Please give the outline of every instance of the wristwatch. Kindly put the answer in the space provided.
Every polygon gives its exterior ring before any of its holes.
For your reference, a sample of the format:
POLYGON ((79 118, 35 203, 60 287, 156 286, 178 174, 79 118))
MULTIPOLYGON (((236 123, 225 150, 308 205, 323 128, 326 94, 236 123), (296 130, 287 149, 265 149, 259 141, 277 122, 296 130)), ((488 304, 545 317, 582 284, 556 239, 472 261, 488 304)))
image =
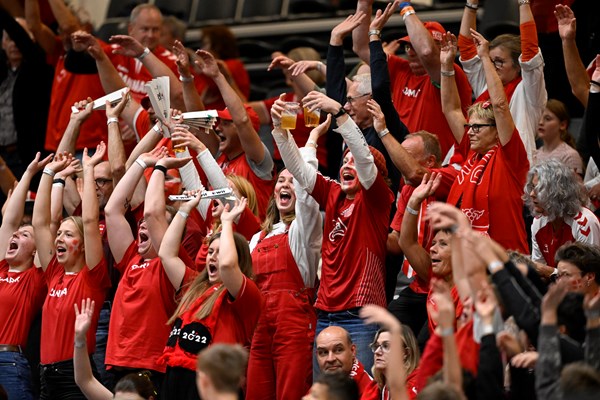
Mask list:
POLYGON ((346 112, 346 111, 342 106, 339 111, 335 114, 333 116, 334 118, 338 118, 347 113, 346 112))

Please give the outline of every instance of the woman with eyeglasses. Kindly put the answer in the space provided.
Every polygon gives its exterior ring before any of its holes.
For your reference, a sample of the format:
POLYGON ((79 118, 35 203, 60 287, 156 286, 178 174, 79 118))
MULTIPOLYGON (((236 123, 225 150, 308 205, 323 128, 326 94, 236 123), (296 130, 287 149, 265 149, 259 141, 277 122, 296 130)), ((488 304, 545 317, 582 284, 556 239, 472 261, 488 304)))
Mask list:
POLYGON ((468 122, 462 113, 453 72, 453 63, 457 49, 457 39, 451 32, 443 35, 441 52, 442 76, 441 90, 443 111, 455 137, 457 144, 456 151, 463 155, 465 161, 451 189, 447 202, 458 207, 467 215, 474 230, 487 234, 506 248, 517 250, 525 254, 529 254, 529 249, 523 216, 523 204, 522 195, 529 164, 527 153, 512 117, 509 107, 509 103, 500 78, 490 56, 489 42, 475 30, 471 30, 483 68, 489 93, 489 100, 473 104, 468 110, 468 122))
POLYGON ((75 381, 85 396, 89 400, 108 400, 112 399, 125 400, 157 400, 157 393, 151 379, 152 375, 150 371, 144 371, 127 374, 118 381, 114 389, 114 394, 100 383, 94 376, 92 372, 91 362, 87 355, 87 351, 86 336, 91 324, 95 306, 95 302, 88 298, 81 301, 81 308, 75 303, 75 334, 74 355, 73 359, 75 375, 75 381))
MULTIPOLYGON (((85 148, 83 155, 83 176, 82 217, 70 217, 60 220, 62 213, 62 193, 64 183, 57 179, 53 185, 55 175, 65 169, 73 160, 72 155, 67 153, 58 154, 43 170, 34 207, 32 220, 39 259, 48 285, 48 293, 42 309, 41 346, 40 361, 41 399, 86 399, 75 383, 73 362, 74 322, 73 305, 85 298, 90 298, 99 304, 103 303, 110 284, 98 221, 99 210, 94 177, 94 167, 101 162, 106 150, 106 145, 102 141, 97 147, 94 155, 89 157, 85 148), (51 210, 51 189, 53 193, 51 210)), ((100 309, 98 307, 92 316, 91 328, 87 335, 89 357, 94 352, 96 332, 100 309)))
POLYGON ((532 214, 535 218, 531 227, 532 241, 532 259, 536 264, 536 268, 542 277, 549 278, 556 273, 555 269, 556 265, 555 255, 558 248, 568 242, 579 242, 594 245, 600 245, 600 223, 592 211, 587 208, 588 198, 584 187, 577 177, 573 170, 559 161, 551 159, 532 167, 528 174, 523 197, 532 214))
MULTIPOLYGON (((525 147, 530 162, 536 148, 535 141, 538 123, 543 113, 547 98, 546 88, 544 78, 544 61, 538 45, 537 32, 529 0, 508 0, 513 2, 518 1, 520 27, 520 36, 512 34, 502 34, 493 39, 489 46, 490 50, 486 57, 491 59, 495 70, 502 83, 517 130, 525 147)), ((486 77, 483 59, 473 44, 474 38, 471 34, 471 30, 475 30, 479 0, 468 0, 465 6, 458 39, 458 47, 460 51, 460 60, 476 98, 475 103, 488 100, 492 97, 486 77)))
POLYGON ((179 256, 179 249, 182 235, 189 212, 198 205, 200 199, 199 192, 192 190, 193 199, 183 202, 163 238, 159 253, 165 271, 176 290, 182 290, 182 296, 174 313, 168 322, 173 326, 162 356, 158 361, 166 365, 166 374, 161 391, 161 399, 194 400, 200 399, 196 385, 196 368, 198 353, 214 343, 238 343, 246 347, 250 346, 252 336, 262 309, 262 296, 256 284, 251 280, 252 272, 252 261, 247 241, 244 237, 233 230, 234 220, 240 216, 247 206, 247 200, 243 197, 230 211, 230 204, 226 205, 221 215, 222 228, 220 233, 211 236, 205 268, 201 273, 191 268, 192 261, 184 261, 179 256))
MULTIPOLYGON (((374 365, 372 369, 372 374, 382 393, 382 400, 391 400, 390 390, 387 386, 388 375, 396 372, 388 368, 391 348, 391 334, 389 330, 381 328, 376 334, 370 348, 374 355, 374 365)), ((416 377, 420 354, 419 348, 415 337, 409 326, 402 325, 401 330, 402 334, 403 358, 403 363, 406 379, 406 388, 410 399, 416 398, 416 377)))

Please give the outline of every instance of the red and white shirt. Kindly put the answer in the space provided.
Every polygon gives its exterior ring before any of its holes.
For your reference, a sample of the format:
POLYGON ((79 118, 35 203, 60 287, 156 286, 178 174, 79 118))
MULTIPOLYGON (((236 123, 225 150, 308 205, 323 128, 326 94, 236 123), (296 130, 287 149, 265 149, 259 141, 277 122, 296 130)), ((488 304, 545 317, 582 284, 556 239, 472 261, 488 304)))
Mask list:
POLYGON ((573 217, 565 217, 557 230, 553 229, 552 222, 545 215, 534 219, 531 229, 532 231, 532 260, 538 262, 545 262, 548 266, 555 267, 555 254, 559 247, 568 242, 579 242, 594 245, 600 245, 600 222, 593 212, 587 208, 583 207, 577 215, 573 217))

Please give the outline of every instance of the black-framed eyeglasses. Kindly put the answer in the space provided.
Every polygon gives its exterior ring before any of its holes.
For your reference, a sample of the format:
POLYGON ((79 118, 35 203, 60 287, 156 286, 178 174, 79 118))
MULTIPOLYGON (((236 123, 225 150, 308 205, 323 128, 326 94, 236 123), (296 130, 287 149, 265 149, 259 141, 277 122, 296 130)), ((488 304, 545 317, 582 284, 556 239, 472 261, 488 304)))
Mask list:
POLYGON ((500 58, 496 58, 492 59, 490 58, 492 62, 497 70, 502 68, 505 62, 506 61, 500 58))
POLYGON ((358 99, 366 96, 370 96, 372 94, 370 93, 366 93, 361 95, 360 95, 352 97, 353 96, 347 96, 346 99, 347 103, 351 104, 358 99))
POLYGON ((112 184, 112 179, 98 178, 96 178, 95 181, 96 186, 100 188, 102 188, 107 184, 105 183, 111 182, 112 184))
POLYGON ((464 128, 467 129, 471 129, 475 134, 479 133, 481 128, 484 127, 489 127, 496 126, 496 124, 494 123, 488 123, 486 124, 464 124, 464 128))
POLYGON ((371 343, 369 346, 372 352, 375 353, 381 348, 381 349, 384 353, 388 353, 390 350, 391 349, 389 341, 385 341, 381 343, 371 343))

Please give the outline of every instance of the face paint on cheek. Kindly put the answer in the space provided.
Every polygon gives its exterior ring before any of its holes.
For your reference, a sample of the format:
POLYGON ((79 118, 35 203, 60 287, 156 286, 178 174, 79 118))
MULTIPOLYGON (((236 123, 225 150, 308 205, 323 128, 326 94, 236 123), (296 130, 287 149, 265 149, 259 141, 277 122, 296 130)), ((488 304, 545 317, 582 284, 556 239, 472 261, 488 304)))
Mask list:
POLYGON ((573 281, 572 279, 571 285, 572 289, 577 290, 577 289, 581 289, 583 287, 583 283, 582 279, 574 279, 573 281))

